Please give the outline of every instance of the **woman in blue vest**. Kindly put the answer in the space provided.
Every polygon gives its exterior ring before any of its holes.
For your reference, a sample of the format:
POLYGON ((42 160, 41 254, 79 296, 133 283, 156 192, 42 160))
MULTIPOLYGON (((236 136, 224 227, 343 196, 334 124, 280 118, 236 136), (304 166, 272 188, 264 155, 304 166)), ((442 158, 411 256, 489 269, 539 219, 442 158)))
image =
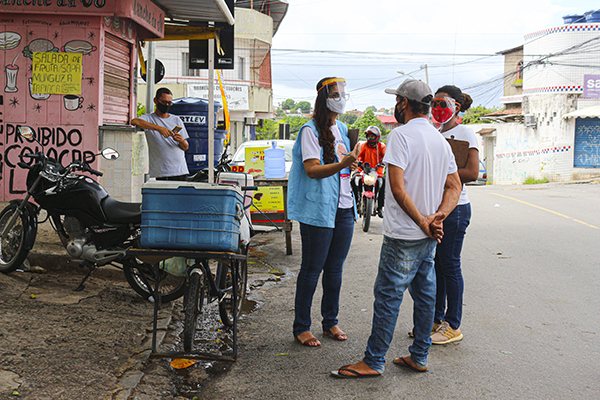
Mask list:
POLYGON ((347 125, 337 120, 338 115, 343 114, 348 97, 345 78, 324 78, 316 85, 317 93, 313 116, 300 130, 293 149, 293 163, 288 180, 288 217, 299 222, 302 241, 302 262, 297 281, 293 332, 295 339, 304 345, 312 347, 321 346, 320 341, 310 332, 311 322, 311 308, 313 297, 319 277, 322 271, 323 298, 321 302, 322 326, 324 335, 337 340, 347 340, 347 335, 339 328, 337 318, 343 266, 350 247, 356 214, 350 179, 350 168, 354 168, 358 157, 359 145, 351 153, 347 125))

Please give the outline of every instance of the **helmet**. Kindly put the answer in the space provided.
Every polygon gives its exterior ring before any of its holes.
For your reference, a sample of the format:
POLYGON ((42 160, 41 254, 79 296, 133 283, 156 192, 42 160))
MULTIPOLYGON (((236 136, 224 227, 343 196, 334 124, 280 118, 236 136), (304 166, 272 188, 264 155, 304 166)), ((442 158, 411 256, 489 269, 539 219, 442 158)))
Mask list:
POLYGON ((370 126, 366 129, 365 134, 367 138, 367 142, 370 144, 374 144, 378 142, 379 142, 381 133, 380 134, 380 129, 376 126, 370 126), (375 138, 369 138, 369 134, 375 135, 375 138))

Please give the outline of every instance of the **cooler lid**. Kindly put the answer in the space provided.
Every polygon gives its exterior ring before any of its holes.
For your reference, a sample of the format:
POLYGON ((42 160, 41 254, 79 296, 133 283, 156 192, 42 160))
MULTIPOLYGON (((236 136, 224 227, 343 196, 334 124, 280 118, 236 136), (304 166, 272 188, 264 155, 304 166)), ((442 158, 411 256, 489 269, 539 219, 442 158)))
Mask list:
POLYGON ((241 196, 242 193, 239 187, 231 185, 223 184, 218 184, 216 183, 212 184, 201 182, 168 181, 159 180, 151 179, 143 184, 142 189, 156 189, 175 190, 181 187, 191 187, 197 190, 230 190, 238 192, 241 196))

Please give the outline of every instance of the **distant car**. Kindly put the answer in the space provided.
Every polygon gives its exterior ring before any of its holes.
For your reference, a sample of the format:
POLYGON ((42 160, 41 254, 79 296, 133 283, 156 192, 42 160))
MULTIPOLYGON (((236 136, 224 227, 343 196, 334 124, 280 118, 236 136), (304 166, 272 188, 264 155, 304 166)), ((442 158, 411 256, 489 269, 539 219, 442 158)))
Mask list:
MULTIPOLYGON (((230 164, 231 168, 233 172, 247 172, 245 169, 245 149, 248 147, 256 147, 271 148, 273 140, 256 140, 245 142, 237 149, 230 164)), ((274 140, 277 147, 283 147, 285 152, 286 173, 289 173, 292 163, 292 151, 295 141, 291 140, 274 140)))

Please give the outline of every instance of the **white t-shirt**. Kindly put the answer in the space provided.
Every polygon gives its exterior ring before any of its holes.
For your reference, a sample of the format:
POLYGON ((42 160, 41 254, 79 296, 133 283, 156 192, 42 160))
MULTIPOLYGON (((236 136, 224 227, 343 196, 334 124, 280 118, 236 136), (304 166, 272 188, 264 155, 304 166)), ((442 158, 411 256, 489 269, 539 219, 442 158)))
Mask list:
MULTIPOLYGON (((442 132, 442 135, 446 138, 451 138, 452 135, 456 140, 469 141, 469 149, 474 148, 479 151, 477 138, 474 132, 471 128, 459 124, 455 127, 445 132, 442 132)), ((457 205, 463 205, 469 203, 469 199, 467 193, 466 185, 463 184, 461 194, 457 205)))
MULTIPOLYGON (((440 133, 424 118, 414 118, 404 125, 396 128, 387 136, 387 150, 383 161, 389 172, 389 166, 394 165, 404 170, 404 181, 405 189, 412 199, 420 213, 425 216, 435 213, 442 202, 444 187, 448 175, 457 171, 455 160, 450 146, 440 133)), ((385 204, 383 226, 383 234, 396 239, 411 240, 418 240, 428 237, 413 220, 402 209, 393 196, 389 185, 389 173, 386 177, 385 204)))
MULTIPOLYGON (((157 131, 153 130, 145 130, 146 138, 148 143, 149 161, 149 173, 150 177, 164 177, 184 175, 189 174, 185 157, 185 152, 180 148, 178 143, 171 137, 165 138, 157 131)), ((141 115, 139 118, 151 123, 171 129, 177 126, 183 127, 179 132, 184 139, 188 139, 189 136, 182 120, 177 116, 171 114, 166 118, 161 118, 154 113, 141 115)))
MULTIPOLYGON (((301 137, 301 143, 303 162, 309 159, 315 159, 320 160, 322 148, 319 143, 318 136, 311 127, 307 126, 303 130, 301 137)), ((353 207, 353 202, 350 178, 350 172, 349 168, 344 168, 340 173, 340 193, 338 203, 338 208, 348 209, 353 207)), ((338 163, 344 157, 341 153, 348 153, 349 151, 346 146, 336 123, 330 128, 335 138, 334 148, 338 163)))

